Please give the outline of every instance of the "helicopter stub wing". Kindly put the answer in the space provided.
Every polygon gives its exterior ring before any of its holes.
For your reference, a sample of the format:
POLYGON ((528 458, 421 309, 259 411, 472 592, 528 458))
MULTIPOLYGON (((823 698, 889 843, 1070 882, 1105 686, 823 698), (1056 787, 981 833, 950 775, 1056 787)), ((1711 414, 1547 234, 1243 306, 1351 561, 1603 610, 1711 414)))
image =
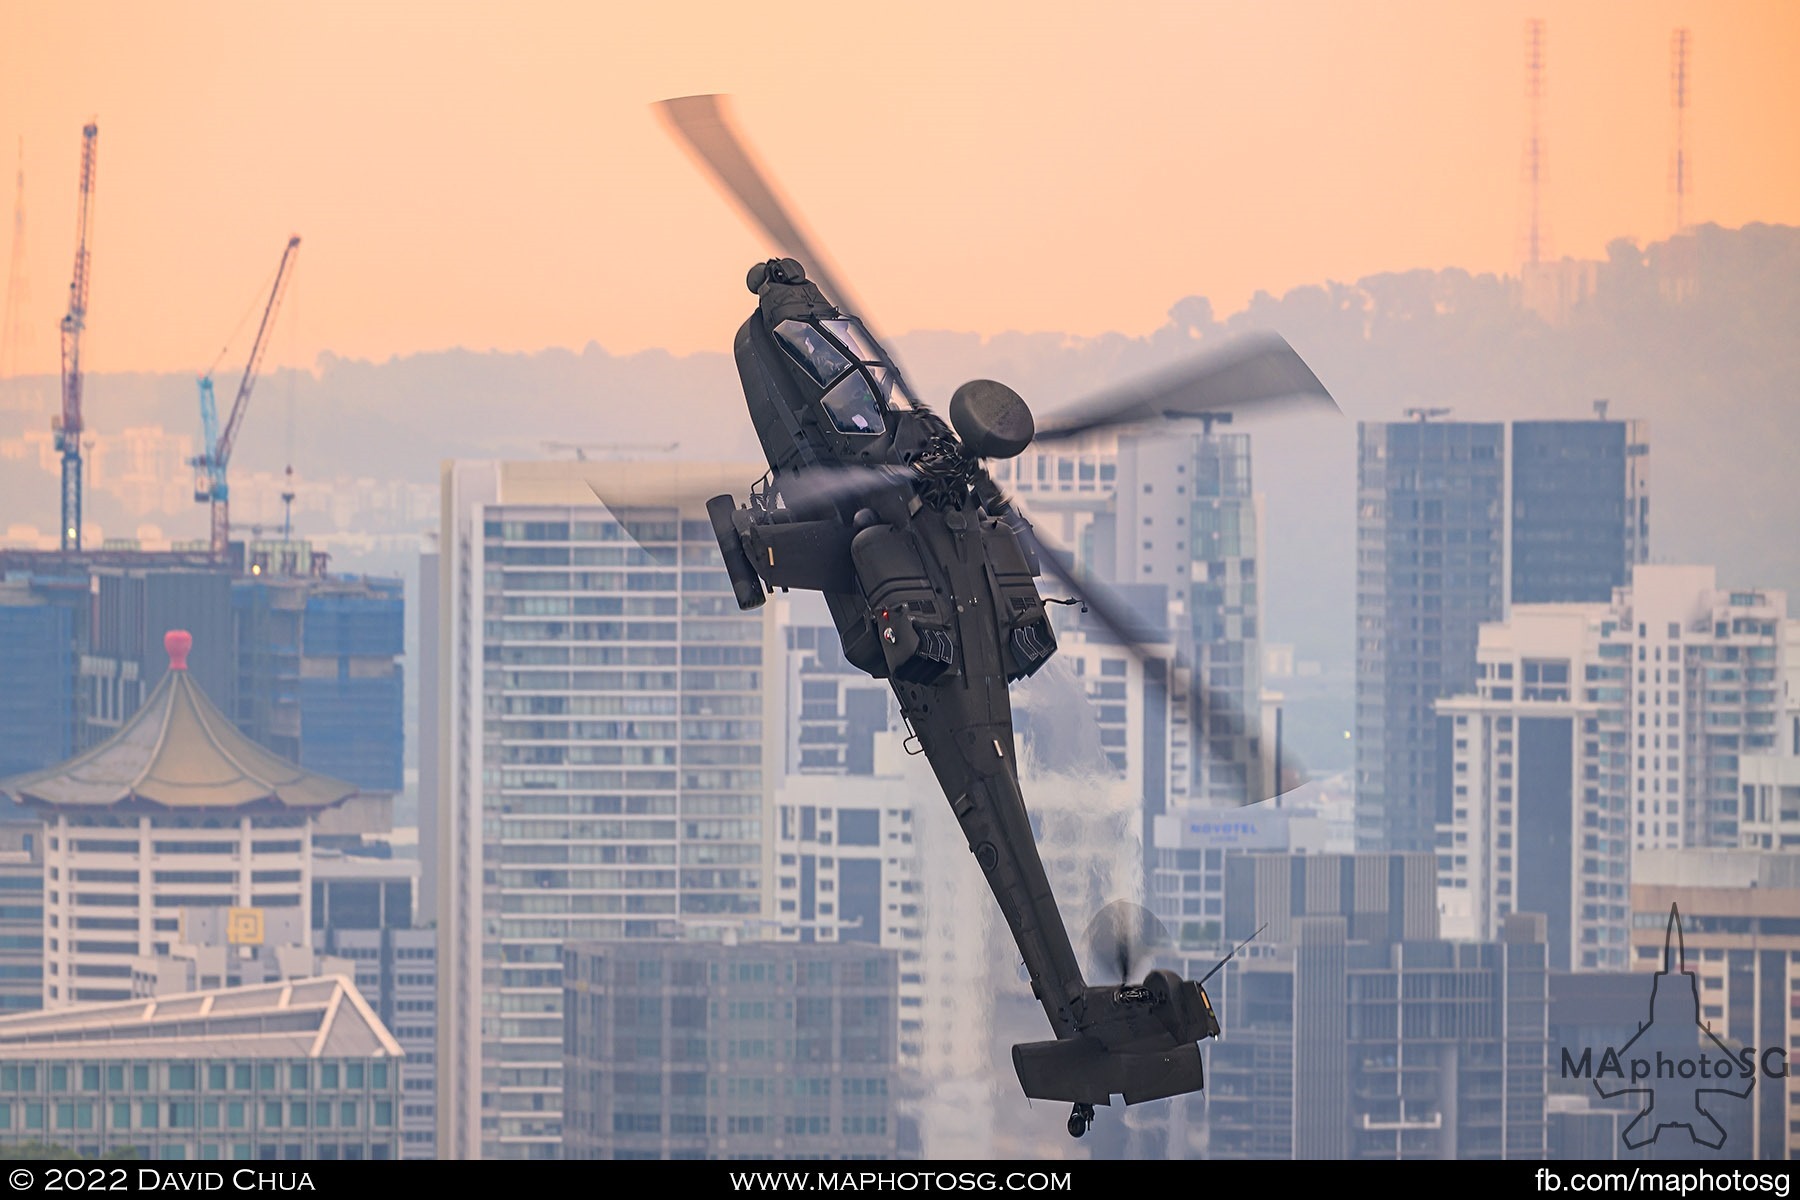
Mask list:
POLYGON ((1027 1098, 1109 1106, 1113 1095, 1122 1095, 1127 1105, 1201 1091, 1205 1081, 1198 1045, 1190 1043, 1161 1051, 1126 1053, 1108 1051, 1090 1038, 1073 1038, 1015 1045, 1013 1049, 1014 1067, 1027 1098))

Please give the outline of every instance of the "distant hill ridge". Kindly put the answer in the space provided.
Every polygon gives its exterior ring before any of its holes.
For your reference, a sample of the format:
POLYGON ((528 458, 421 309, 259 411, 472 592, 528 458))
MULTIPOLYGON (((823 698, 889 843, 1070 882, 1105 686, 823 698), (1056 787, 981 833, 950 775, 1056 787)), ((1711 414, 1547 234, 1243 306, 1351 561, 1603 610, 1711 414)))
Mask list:
MULTIPOLYGON (((1286 336, 1341 401, 1346 422, 1242 424, 1255 438, 1256 483, 1269 496, 1266 531, 1270 635, 1331 662, 1349 662, 1352 628, 1355 420, 1400 420, 1407 406, 1449 406, 1453 421, 1589 417, 1594 399, 1610 400, 1609 416, 1651 422, 1651 553, 1662 560, 1715 562, 1723 585, 1785 587, 1800 605, 1800 520, 1791 485, 1800 414, 1800 228, 1757 224, 1737 229, 1700 226, 1687 244, 1614 242, 1594 271, 1595 295, 1554 326, 1519 305, 1517 280, 1453 269, 1398 272, 1256 296, 1244 311, 1220 319, 1203 296, 1174 303, 1167 324, 1147 337, 915 332, 893 338, 894 348, 926 395, 944 396, 964 379, 986 375, 1012 384, 1040 413, 1099 386, 1247 330, 1273 329, 1286 336)), ((372 363, 322 355, 315 375, 278 371, 263 381, 236 451, 235 470, 279 472, 286 463, 287 401, 294 397, 294 463, 310 479, 359 476, 433 483, 444 457, 535 457, 542 441, 624 443, 680 441, 679 457, 755 457, 755 447, 728 349, 733 330, 721 329, 719 353, 611 355, 598 344, 526 354, 433 352, 372 363)), ((198 433, 193 379, 177 373, 94 375, 87 384, 89 424, 105 433, 140 424, 198 433)), ((33 520, 32 496, 53 512, 55 486, 36 465, 0 458, 1 519, 33 520)), ((43 427, 44 413, 16 411, 22 389, 51 397, 55 380, 0 382, 0 438, 43 427)))

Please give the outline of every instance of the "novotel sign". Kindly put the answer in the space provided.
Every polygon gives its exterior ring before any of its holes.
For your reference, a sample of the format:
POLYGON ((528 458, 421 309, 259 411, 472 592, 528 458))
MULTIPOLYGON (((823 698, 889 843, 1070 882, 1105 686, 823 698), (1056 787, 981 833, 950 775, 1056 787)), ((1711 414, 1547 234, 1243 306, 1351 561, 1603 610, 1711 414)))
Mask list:
POLYGON ((1181 822, 1181 843, 1186 846, 1225 847, 1285 848, 1287 843, 1287 829, 1286 814, 1271 813, 1257 818, 1240 816, 1224 817, 1189 817, 1181 822))

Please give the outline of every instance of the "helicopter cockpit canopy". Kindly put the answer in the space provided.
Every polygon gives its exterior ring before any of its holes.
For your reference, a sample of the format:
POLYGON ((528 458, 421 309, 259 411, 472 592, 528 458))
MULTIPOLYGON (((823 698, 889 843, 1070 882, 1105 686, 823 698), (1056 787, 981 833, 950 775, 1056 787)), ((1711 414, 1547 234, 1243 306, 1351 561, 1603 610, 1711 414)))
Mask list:
POLYGON ((894 373, 876 343, 854 318, 788 319, 778 322, 773 333, 789 356, 824 393, 821 402, 836 431, 849 435, 880 435, 886 431, 885 414, 894 384, 894 373))

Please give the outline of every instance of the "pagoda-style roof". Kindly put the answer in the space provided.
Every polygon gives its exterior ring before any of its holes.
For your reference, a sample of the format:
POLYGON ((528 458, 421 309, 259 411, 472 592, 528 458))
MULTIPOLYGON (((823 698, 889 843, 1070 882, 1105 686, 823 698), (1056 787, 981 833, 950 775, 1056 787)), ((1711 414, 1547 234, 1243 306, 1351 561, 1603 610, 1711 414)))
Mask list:
POLYGON ((185 669, 192 636, 179 630, 164 636, 171 668, 132 718, 104 742, 58 766, 0 781, 0 792, 28 805, 90 810, 147 804, 173 810, 226 810, 253 807, 318 812, 358 794, 356 785, 307 771, 248 739, 206 696, 185 669))

